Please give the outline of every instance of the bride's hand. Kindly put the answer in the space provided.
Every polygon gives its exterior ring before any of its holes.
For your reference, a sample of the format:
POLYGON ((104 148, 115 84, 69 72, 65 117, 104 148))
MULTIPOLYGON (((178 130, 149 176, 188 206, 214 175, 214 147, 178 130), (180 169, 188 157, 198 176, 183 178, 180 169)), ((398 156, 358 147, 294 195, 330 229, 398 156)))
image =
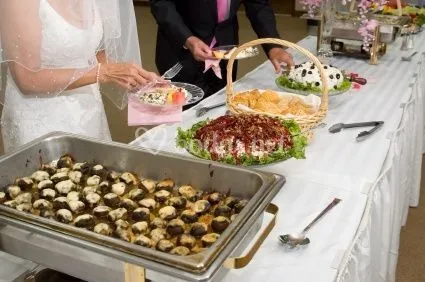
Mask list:
POLYGON ((135 64, 123 63, 109 63, 107 64, 102 64, 99 71, 99 78, 100 82, 112 82, 117 84, 125 88, 130 90, 141 87, 148 84, 152 83, 161 82, 165 82, 162 78, 153 72, 148 71, 135 64))

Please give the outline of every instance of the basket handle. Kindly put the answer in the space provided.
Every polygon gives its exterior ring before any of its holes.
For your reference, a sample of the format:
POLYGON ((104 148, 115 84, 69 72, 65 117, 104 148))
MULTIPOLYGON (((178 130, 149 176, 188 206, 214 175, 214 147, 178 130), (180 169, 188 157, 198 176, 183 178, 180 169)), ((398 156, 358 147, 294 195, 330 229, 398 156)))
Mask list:
POLYGON ((280 45, 284 47, 292 48, 302 53, 308 57, 315 64, 319 71, 320 76, 322 83, 322 92, 320 109, 327 109, 328 101, 328 90, 327 81, 325 78, 325 72, 320 60, 309 51, 302 47, 298 45, 281 39, 269 38, 264 38, 251 41, 240 46, 232 53, 228 62, 227 67, 227 84, 226 89, 227 101, 229 102, 235 93, 233 87, 232 75, 234 62, 238 54, 247 48, 263 44, 271 44, 280 45))

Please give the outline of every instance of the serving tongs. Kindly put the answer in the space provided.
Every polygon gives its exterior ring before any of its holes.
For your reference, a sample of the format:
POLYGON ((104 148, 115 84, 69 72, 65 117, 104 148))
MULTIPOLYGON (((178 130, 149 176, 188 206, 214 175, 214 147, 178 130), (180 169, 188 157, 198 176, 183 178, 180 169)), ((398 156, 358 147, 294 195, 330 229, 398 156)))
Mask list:
POLYGON ((330 133, 335 133, 339 132, 343 129, 362 127, 369 127, 373 126, 373 128, 367 131, 363 131, 358 134, 355 141, 359 142, 363 141, 377 131, 383 126, 384 122, 385 121, 372 121, 370 122, 352 123, 346 124, 342 123, 338 123, 330 127, 329 130, 330 133))

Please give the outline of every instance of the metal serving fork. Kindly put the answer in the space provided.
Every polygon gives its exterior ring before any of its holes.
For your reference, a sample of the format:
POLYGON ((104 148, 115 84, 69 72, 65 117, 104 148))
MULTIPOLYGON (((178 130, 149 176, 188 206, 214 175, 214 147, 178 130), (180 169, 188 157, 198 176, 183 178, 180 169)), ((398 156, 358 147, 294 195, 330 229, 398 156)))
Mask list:
POLYGON ((162 77, 163 78, 167 80, 171 80, 173 78, 182 70, 183 66, 180 62, 177 62, 177 63, 163 74, 162 77))

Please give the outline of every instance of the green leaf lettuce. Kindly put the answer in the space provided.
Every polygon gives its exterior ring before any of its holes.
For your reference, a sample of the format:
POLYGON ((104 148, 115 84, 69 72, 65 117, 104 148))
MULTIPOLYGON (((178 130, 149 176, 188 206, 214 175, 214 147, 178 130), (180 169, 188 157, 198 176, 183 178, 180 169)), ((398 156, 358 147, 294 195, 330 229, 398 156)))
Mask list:
MULTIPOLYGON (((244 166, 263 165, 285 160, 290 158, 303 159, 305 158, 305 149, 308 143, 307 138, 303 135, 299 126, 294 120, 281 120, 283 125, 288 129, 292 137, 293 146, 290 148, 285 148, 281 147, 270 153, 261 157, 243 154, 239 158, 239 163, 244 166)), ((186 130, 179 128, 176 139, 176 143, 177 147, 184 148, 193 155, 206 160, 212 160, 212 157, 208 150, 204 149, 200 143, 200 141, 195 139, 194 137, 197 131, 204 126, 209 123, 209 119, 195 124, 190 128, 186 130)), ((236 165, 237 161, 233 155, 227 155, 222 158, 223 159, 217 160, 226 163, 236 165)))

